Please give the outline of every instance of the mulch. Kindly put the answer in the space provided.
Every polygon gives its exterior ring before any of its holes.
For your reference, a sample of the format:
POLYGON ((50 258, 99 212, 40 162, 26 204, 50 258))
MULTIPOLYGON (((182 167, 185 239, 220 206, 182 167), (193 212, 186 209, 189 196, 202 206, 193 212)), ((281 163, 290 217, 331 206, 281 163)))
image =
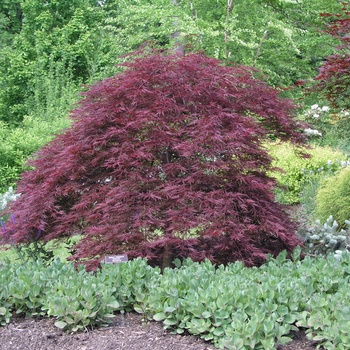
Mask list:
MULTIPOLYGON (((176 335, 164 330, 162 324, 158 322, 144 322, 141 315, 133 313, 129 313, 124 315, 117 315, 112 324, 107 327, 97 328, 78 333, 70 334, 55 327, 53 318, 28 318, 14 317, 8 325, 0 328, 0 350, 125 350, 214 350, 215 348, 212 344, 191 335, 176 335)), ((277 347, 278 350, 316 350, 316 344, 307 339, 304 332, 300 331, 295 333, 293 342, 287 345, 277 347)))

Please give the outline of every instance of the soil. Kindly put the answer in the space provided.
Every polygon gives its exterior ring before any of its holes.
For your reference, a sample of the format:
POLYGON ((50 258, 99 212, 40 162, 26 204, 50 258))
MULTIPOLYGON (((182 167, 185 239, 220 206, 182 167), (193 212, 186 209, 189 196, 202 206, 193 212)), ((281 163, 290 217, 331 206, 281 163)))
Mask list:
MULTIPOLYGON (((0 350, 127 350, 214 350, 215 348, 212 344, 190 335, 177 335, 171 334, 163 329, 162 324, 157 322, 151 322, 143 323, 141 315, 130 313, 125 315, 118 315, 110 326, 102 328, 97 328, 80 333, 70 334, 62 331, 54 326, 55 319, 44 318, 40 319, 26 318, 13 318, 8 325, 0 328, 0 350)), ((306 338, 304 333, 301 331, 294 334, 294 340, 287 345, 277 347, 278 350, 315 350, 317 345, 306 338)))

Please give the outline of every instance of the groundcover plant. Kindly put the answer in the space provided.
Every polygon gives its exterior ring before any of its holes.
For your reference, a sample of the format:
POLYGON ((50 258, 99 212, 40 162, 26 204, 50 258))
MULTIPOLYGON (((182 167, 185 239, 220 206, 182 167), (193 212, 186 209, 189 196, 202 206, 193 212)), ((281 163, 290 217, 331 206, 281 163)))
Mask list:
POLYGON ((79 234, 83 237, 75 247, 73 258, 87 263, 90 268, 96 267, 104 254, 127 253, 130 258, 146 257, 151 265, 170 266, 174 258, 189 257, 198 262, 207 258, 216 264, 240 260, 248 266, 259 265, 264 262, 267 253, 276 255, 283 250, 291 251, 300 243, 295 233, 295 227, 281 206, 275 202, 272 190, 275 181, 266 174, 271 168, 271 158, 262 145, 270 137, 302 143, 301 126, 294 120, 294 107, 290 100, 280 98, 277 91, 258 78, 258 72, 243 66, 225 66, 219 61, 200 54, 176 55, 160 53, 153 53, 129 61, 122 73, 91 86, 77 108, 72 112, 73 124, 69 129, 40 150, 30 164, 32 168, 23 174, 16 190, 22 195, 7 209, 12 215, 2 233, 2 242, 22 243, 37 240, 48 240, 79 234))

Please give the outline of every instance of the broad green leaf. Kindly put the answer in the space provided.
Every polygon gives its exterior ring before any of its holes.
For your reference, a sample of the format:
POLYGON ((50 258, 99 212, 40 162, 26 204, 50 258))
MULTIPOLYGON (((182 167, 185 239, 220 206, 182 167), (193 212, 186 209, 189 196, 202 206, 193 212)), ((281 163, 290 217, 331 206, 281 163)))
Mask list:
POLYGON ((165 319, 166 319, 166 315, 162 312, 155 314, 153 317, 154 320, 157 321, 161 321, 165 319))
POLYGON ((263 346, 264 350, 273 350, 275 349, 275 345, 274 340, 273 338, 269 338, 265 339, 262 339, 260 340, 263 346))
POLYGON ((206 311, 202 313, 202 317, 205 318, 205 319, 210 317, 211 315, 212 314, 208 311, 206 311))
POLYGON ((163 323, 168 326, 174 325, 178 323, 176 319, 170 319, 168 318, 164 320, 163 323))
POLYGON ((209 341, 213 339, 214 339, 214 338, 213 334, 209 333, 207 334, 201 335, 201 338, 207 341, 209 341))
MULTIPOLYGON (((74 319, 71 317, 67 316, 65 317, 64 318, 66 323, 70 325, 75 323, 74 319)), ((76 316, 76 315, 77 314, 73 315, 76 316)))
POLYGON ((238 350, 242 349, 244 345, 244 341, 242 339, 238 338, 234 339, 224 339, 220 342, 222 346, 226 349, 226 348, 230 350, 238 350))
POLYGON ((62 329, 66 327, 67 325, 67 323, 63 321, 56 321, 54 324, 56 327, 62 329))
POLYGON ((293 340, 292 338, 285 336, 283 336, 279 338, 278 342, 280 345, 284 345, 287 344, 293 340))
POLYGON ((224 333, 224 329, 221 327, 217 327, 219 328, 215 328, 213 332, 214 335, 218 337, 223 335, 224 333))
POLYGON ((174 307, 166 307, 164 310, 164 312, 169 313, 171 313, 175 311, 177 309, 174 307))
POLYGON ((107 304, 108 307, 110 307, 114 309, 118 309, 120 306, 119 302, 118 301, 114 301, 112 302, 107 304))
POLYGON ((237 335, 231 340, 233 341, 233 345, 238 349, 239 349, 243 348, 244 344, 244 340, 242 338, 244 337, 237 335))
POLYGON ((321 335, 314 335, 316 336, 312 336, 312 340, 315 341, 321 341, 326 340, 325 336, 321 335))
POLYGON ((143 313, 144 311, 140 306, 136 305, 134 305, 134 310, 138 313, 143 313))

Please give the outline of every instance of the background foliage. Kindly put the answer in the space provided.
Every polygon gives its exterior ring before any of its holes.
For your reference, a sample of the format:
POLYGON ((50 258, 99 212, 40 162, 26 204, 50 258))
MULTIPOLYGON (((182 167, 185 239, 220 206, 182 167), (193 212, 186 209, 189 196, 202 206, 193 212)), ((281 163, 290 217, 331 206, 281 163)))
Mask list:
POLYGON ((345 221, 349 219, 350 195, 350 173, 349 168, 344 168, 334 176, 324 180, 321 184, 321 187, 316 196, 316 216, 323 221, 327 219, 329 215, 332 215, 334 219, 338 222, 341 227, 346 227, 345 221))
POLYGON ((314 146, 313 148, 303 150, 310 156, 305 158, 299 156, 294 146, 289 143, 268 143, 269 154, 274 158, 273 165, 283 170, 281 171, 276 171, 271 174, 276 177, 279 186, 276 189, 276 196, 279 201, 286 204, 298 204, 302 199, 301 195, 307 185, 312 185, 321 179, 332 175, 343 166, 347 166, 347 154, 339 150, 335 150, 329 147, 324 147, 314 146))
POLYGON ((21 126, 16 128, 10 128, 5 122, 0 122, 0 162, 2 165, 0 168, 0 193, 5 193, 10 186, 15 186, 20 175, 24 170, 28 160, 38 148, 44 145, 53 138, 53 134, 56 130, 57 133, 69 125, 68 119, 62 118, 53 119, 50 123, 41 119, 36 119, 32 116, 26 116, 21 124, 21 126))
POLYGON ((182 40, 189 50, 203 50, 210 56, 247 65, 254 65, 269 75, 271 83, 277 86, 287 86, 299 80, 315 75, 317 66, 332 50, 330 37, 319 32, 322 21, 318 14, 322 12, 339 11, 341 5, 336 1, 306 1, 301 3, 254 0, 247 8, 245 0, 236 1, 229 6, 230 2, 219 0, 178 1, 177 7, 167 0, 129 1, 113 1, 97 2, 90 0, 56 1, 26 0, 28 1, 5 2, 1 5, 0 12, 3 24, 0 28, 4 42, 1 48, 0 95, 0 119, 9 123, 18 124, 29 111, 28 99, 45 100, 44 89, 40 93, 41 80, 58 68, 57 79, 65 75, 73 83, 88 82, 111 74, 118 57, 134 50, 146 42, 154 46, 168 48, 173 43, 171 38, 176 29, 181 35, 182 40))
MULTIPOLYGON (((255 66, 262 69, 273 86, 287 86, 301 79, 309 79, 316 75, 317 67, 325 57, 333 52, 333 44, 330 36, 319 31, 330 19, 318 15, 323 12, 338 13, 342 5, 337 1, 304 1, 300 3, 289 1, 255 0, 246 5, 246 0, 240 0, 233 3, 221 0, 203 0, 177 1, 177 7, 170 0, 97 1, 89 0, 59 1, 24 0, 6 1, 0 4, 0 120, 6 123, 2 133, 10 133, 15 127, 20 127, 27 115, 50 125, 61 124, 56 119, 65 119, 77 92, 83 90, 82 83, 89 83, 115 74, 118 70, 114 64, 126 60, 122 56, 143 45, 167 49, 173 45, 175 32, 180 34, 180 39, 187 51, 198 50, 225 61, 255 66)), ((21 169, 16 165, 17 170, 4 170, 1 188, 12 185, 21 169)), ((5 156, 0 164, 3 169, 13 169, 14 165, 5 156)), ((301 96, 296 89, 292 95, 301 96)))

